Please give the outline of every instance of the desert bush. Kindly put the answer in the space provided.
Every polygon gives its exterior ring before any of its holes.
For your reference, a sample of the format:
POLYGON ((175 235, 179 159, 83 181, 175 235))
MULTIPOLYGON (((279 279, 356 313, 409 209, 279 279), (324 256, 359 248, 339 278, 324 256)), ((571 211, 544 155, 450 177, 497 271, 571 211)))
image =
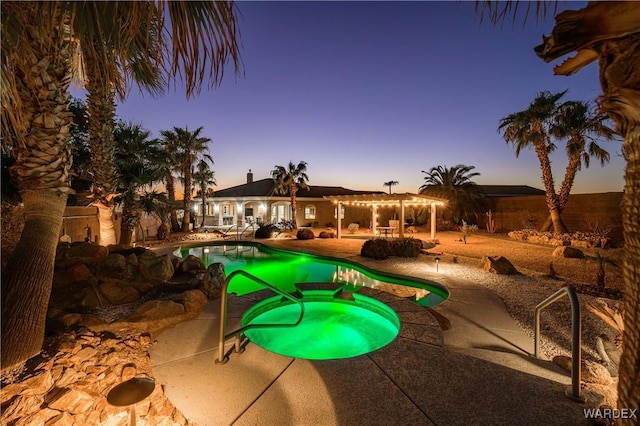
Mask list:
POLYGON ((391 245, 389 241, 385 239, 372 239, 365 241, 361 249, 361 256, 376 259, 384 259, 388 258, 391 252, 391 245))
POLYGON ((295 237, 299 240, 308 240, 313 239, 316 237, 311 229, 299 229, 295 237))
POLYGON ((466 221, 462 220, 463 224, 460 228, 461 233, 461 237, 464 243, 466 244, 467 240, 468 237, 479 229, 477 225, 469 225, 466 221))
POLYGON ((335 238, 335 234, 332 232, 325 231, 321 231, 318 237, 321 238, 335 238))
POLYGON ((422 243, 420 240, 412 238, 403 238, 391 241, 391 252, 393 256, 404 257, 418 257, 422 248, 422 243))
POLYGON ((271 238, 276 228, 274 225, 270 224, 261 224, 255 233, 255 238, 263 239, 266 238, 271 238))
POLYGON ((348 225, 347 229, 349 233, 353 234, 358 231, 359 228, 359 224, 355 223, 352 223, 348 225))

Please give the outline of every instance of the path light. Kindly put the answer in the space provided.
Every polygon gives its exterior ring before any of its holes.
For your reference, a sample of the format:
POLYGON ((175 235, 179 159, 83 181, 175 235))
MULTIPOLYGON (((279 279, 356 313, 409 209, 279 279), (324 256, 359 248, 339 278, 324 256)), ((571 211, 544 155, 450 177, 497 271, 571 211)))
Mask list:
MULTIPOLYGON (((148 397, 152 393, 155 388, 155 383, 153 379, 148 377, 135 377, 119 384, 110 390, 107 396, 107 401, 110 405, 118 407, 130 407, 130 416, 129 425, 136 426, 136 421, 135 405, 148 397)), ((123 366, 123 373, 128 365, 135 368, 135 364, 130 363, 123 366)))
POLYGON ((434 259, 434 260, 436 264, 436 270, 438 273, 438 267, 440 259, 441 260, 440 258, 436 256, 434 259))

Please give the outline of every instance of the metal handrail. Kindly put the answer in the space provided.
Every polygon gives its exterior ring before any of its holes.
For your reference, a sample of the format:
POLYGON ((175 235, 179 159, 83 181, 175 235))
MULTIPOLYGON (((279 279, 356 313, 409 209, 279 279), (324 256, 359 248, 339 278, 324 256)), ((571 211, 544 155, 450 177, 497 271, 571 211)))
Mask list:
MULTIPOLYGON (((247 226, 240 235, 240 236, 235 239, 241 240, 246 232, 251 228, 252 231, 254 231, 254 226, 255 225, 251 224, 247 226)), ((255 239, 255 234, 252 235, 254 236, 250 239, 253 240, 255 239)))
POLYGON ((535 310, 534 333, 534 357, 539 358, 540 317, 542 309, 548 306, 558 300, 566 294, 569 298, 571 306, 571 340, 572 362, 571 372, 572 386, 571 398, 581 402, 584 401, 580 392, 581 364, 581 321, 579 301, 575 291, 570 287, 563 287, 552 295, 536 306, 535 310))
POLYGON ((243 270, 236 270, 226 277, 222 287, 220 306, 219 341, 218 352, 218 358, 214 361, 217 363, 225 363, 229 359, 224 356, 224 344, 226 340, 235 336, 236 337, 235 348, 236 353, 241 352, 241 336, 246 330, 255 328, 278 327, 292 327, 297 326, 301 322, 304 315, 304 305, 302 301, 279 288, 243 270), (227 334, 226 334, 227 298, 228 288, 230 281, 238 275, 242 275, 246 277, 291 301, 300 305, 300 314, 298 319, 295 323, 289 324, 250 324, 227 334))

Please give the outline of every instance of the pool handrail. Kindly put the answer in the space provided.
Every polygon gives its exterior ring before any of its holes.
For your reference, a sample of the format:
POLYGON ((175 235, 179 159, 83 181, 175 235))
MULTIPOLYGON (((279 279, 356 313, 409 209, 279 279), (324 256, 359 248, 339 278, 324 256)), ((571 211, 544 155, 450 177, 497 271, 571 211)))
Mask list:
POLYGON ((580 385, 581 375, 581 320, 579 299, 574 289, 568 286, 560 289, 536 306, 534 318, 534 357, 539 358, 541 310, 563 297, 566 294, 569 298, 571 309, 571 349, 572 355, 571 359, 572 363, 571 370, 571 394, 566 394, 572 399, 578 402, 584 402, 584 398, 581 395, 580 385))
POLYGON ((219 333, 218 352, 218 357, 214 362, 223 364, 228 361, 228 357, 225 357, 224 344, 226 340, 236 336, 235 349, 236 354, 241 352, 241 335, 248 329, 272 327, 295 327, 302 321, 304 314, 304 304, 300 299, 295 297, 283 290, 243 270, 236 270, 227 276, 221 288, 219 333), (300 314, 298 319, 295 323, 289 324, 251 324, 247 325, 227 334, 226 333, 227 300, 228 292, 228 287, 232 279, 240 275, 244 276, 291 301, 300 305, 300 314))

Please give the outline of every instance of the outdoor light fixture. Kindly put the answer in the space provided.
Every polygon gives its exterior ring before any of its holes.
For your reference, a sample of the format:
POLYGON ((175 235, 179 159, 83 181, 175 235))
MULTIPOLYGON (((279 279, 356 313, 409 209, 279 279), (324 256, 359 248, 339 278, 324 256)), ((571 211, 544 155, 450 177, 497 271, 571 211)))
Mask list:
MULTIPOLYGON (((129 425, 136 425, 136 416, 135 405, 148 397, 152 393, 155 388, 155 382, 152 378, 146 377, 135 377, 119 384, 110 390, 107 396, 107 402, 111 405, 117 407, 129 407, 129 425)), ((130 365, 135 367, 135 364, 130 363, 125 365, 125 367, 130 365)))
POLYGON ((438 268, 439 262, 441 259, 439 257, 435 257, 434 260, 436 264, 436 270, 438 273, 438 268))
POLYGON ((209 248, 204 248, 204 253, 209 253, 210 249, 209 251, 209 248))

